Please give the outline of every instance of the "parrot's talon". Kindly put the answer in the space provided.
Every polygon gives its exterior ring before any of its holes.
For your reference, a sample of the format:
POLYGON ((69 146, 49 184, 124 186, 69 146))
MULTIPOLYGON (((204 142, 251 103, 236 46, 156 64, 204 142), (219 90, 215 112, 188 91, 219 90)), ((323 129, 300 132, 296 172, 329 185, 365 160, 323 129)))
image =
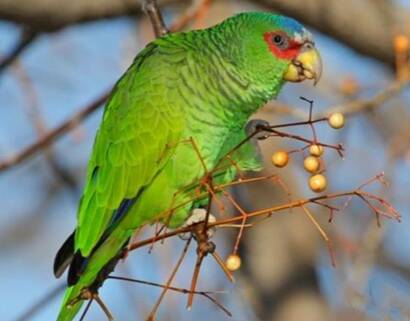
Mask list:
MULTIPOLYGON (((202 208, 197 208, 192 211, 191 214, 182 226, 182 227, 186 227, 191 226, 197 224, 201 222, 204 222, 207 216, 207 210, 206 210, 202 208)), ((187 240, 191 238, 192 236, 192 232, 187 232, 179 234, 179 237, 183 240, 187 240)), ((209 239, 212 238, 215 232, 215 228, 210 228, 208 229, 207 230, 207 235, 209 239)), ((208 223, 212 223, 216 222, 216 220, 215 216, 209 213, 208 218, 208 223)))
POLYGON ((252 119, 246 124, 245 131, 248 135, 255 135, 254 138, 259 140, 264 139, 266 139, 266 133, 263 132, 270 127, 270 123, 264 120, 260 119, 252 119), (259 132, 256 135, 255 132, 259 132))

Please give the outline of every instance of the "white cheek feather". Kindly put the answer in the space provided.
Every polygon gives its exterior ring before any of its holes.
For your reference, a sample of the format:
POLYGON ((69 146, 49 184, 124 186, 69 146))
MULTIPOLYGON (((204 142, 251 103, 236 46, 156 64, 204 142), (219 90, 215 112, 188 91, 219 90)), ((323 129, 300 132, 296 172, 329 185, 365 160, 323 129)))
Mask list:
POLYGON ((303 38, 305 38, 299 33, 295 33, 293 39, 294 37, 294 41, 298 42, 296 43, 301 43, 303 42, 303 38))
POLYGON ((304 38, 308 41, 312 42, 313 41, 313 37, 311 33, 309 31, 305 30, 304 33, 304 38))

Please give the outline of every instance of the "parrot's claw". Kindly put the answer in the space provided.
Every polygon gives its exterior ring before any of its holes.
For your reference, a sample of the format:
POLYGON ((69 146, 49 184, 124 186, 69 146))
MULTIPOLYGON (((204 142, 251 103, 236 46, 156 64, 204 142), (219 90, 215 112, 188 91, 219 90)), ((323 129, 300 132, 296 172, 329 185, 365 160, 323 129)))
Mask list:
MULTIPOLYGON (((270 127, 270 123, 264 120, 260 119, 252 119, 246 124, 245 131, 247 135, 251 135, 255 133, 256 131, 261 129, 262 128, 268 128, 270 127)), ((262 139, 265 138, 266 135, 267 134, 262 131, 261 131, 252 138, 258 139, 262 139)))
MULTIPOLYGON (((205 221, 207 214, 207 210, 206 210, 202 208, 197 208, 192 211, 191 214, 182 226, 183 227, 187 227, 205 221)), ((179 234, 179 237, 183 240, 187 240, 192 237, 192 233, 190 232, 185 232, 187 233, 183 233, 179 234)), ((215 228, 209 228, 207 231, 208 238, 211 239, 215 231, 215 228)), ((215 216, 209 213, 208 218, 208 223, 212 223, 216 222, 216 220, 215 216)))

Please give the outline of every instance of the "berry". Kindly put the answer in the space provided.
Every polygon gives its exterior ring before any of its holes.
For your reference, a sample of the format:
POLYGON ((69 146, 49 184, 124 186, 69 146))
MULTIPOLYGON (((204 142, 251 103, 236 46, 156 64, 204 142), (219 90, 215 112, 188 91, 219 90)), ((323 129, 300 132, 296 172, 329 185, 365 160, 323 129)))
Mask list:
POLYGON ((238 255, 234 254, 230 254, 226 260, 226 266, 229 271, 234 271, 238 270, 241 266, 241 259, 238 255))
POLYGON ((314 144, 309 147, 309 153, 313 156, 319 157, 323 154, 324 150, 323 146, 314 144))
POLYGON ((309 180, 309 186, 311 190, 317 193, 323 192, 326 189, 327 185, 327 180, 325 176, 321 174, 318 174, 311 176, 309 180))
POLYGON ((289 155, 287 152, 283 151, 276 151, 272 156, 272 162, 274 166, 281 168, 285 167, 288 164, 289 160, 289 155))
POLYGON ((331 127, 335 129, 339 129, 343 127, 344 127, 345 121, 344 115, 342 113, 338 112, 331 114, 328 119, 328 122, 331 127))
POLYGON ((319 170, 320 166, 320 162, 318 158, 314 156, 309 156, 304 159, 304 166, 305 170, 311 173, 315 173, 319 170))

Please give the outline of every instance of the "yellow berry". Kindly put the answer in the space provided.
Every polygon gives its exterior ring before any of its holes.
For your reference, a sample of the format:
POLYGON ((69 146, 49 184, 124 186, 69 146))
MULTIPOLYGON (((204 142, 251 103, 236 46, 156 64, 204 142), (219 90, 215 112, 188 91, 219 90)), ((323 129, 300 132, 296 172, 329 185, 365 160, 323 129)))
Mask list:
POLYGON ((315 173, 319 170, 320 166, 320 162, 318 158, 314 156, 309 156, 304 159, 304 166, 305 170, 311 173, 315 173))
POLYGON ((309 147, 309 153, 313 156, 319 157, 323 154, 324 150, 323 146, 314 144, 309 147))
POLYGON ((273 165, 280 168, 284 167, 288 164, 289 160, 289 155, 287 152, 283 151, 276 151, 272 156, 272 161, 273 165))
POLYGON ((345 122, 345 118, 343 114, 339 112, 337 112, 332 114, 331 114, 328 119, 328 122, 331 127, 335 129, 339 129, 343 127, 344 127, 345 122))
POLYGON ((397 53, 398 52, 403 53, 408 51, 409 49, 409 38, 404 35, 399 34, 394 37, 394 47, 397 53))
POLYGON ((226 260, 226 266, 229 271, 234 271, 238 270, 241 266, 241 259, 238 255, 234 254, 230 254, 226 260))
POLYGON ((327 180, 325 176, 321 174, 318 174, 311 176, 309 180, 309 186, 311 190, 317 193, 323 192, 326 189, 327 185, 327 180))

